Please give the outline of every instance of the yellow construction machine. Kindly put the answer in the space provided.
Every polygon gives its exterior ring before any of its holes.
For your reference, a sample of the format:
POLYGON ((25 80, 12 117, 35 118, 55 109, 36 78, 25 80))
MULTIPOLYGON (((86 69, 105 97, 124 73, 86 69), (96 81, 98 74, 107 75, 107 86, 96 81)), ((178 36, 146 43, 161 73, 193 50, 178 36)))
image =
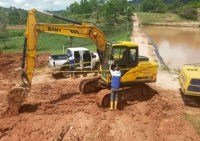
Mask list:
POLYGON ((186 95, 200 96, 200 63, 195 63, 197 64, 191 64, 183 65, 183 66, 180 73, 179 77, 179 81, 181 88, 182 92, 186 95))
POLYGON ((109 69, 110 62, 114 62, 112 67, 116 67, 117 63, 121 71, 121 87, 119 93, 119 102, 133 99, 135 94, 142 95, 147 94, 149 90, 149 86, 144 83, 151 83, 156 82, 157 71, 157 67, 155 62, 149 60, 149 58, 143 56, 139 56, 139 52, 138 45, 134 42, 119 41, 117 42, 108 42, 105 37, 103 32, 92 23, 86 23, 72 20, 61 16, 43 12, 40 12, 41 13, 72 23, 73 24, 59 24, 37 23, 36 20, 36 12, 39 12, 35 9, 31 9, 28 13, 27 23, 25 35, 23 55, 22 59, 21 68, 21 76, 23 84, 19 87, 16 87, 11 90, 8 95, 8 101, 11 105, 17 103, 20 105, 27 96, 27 92, 31 90, 35 59, 37 49, 37 45, 38 35, 41 32, 71 36, 91 39, 95 44, 100 60, 100 77, 91 78, 82 80, 79 85, 80 92, 85 94, 95 92, 97 93, 97 103, 99 107, 105 107, 109 105, 110 92, 111 76, 109 69))

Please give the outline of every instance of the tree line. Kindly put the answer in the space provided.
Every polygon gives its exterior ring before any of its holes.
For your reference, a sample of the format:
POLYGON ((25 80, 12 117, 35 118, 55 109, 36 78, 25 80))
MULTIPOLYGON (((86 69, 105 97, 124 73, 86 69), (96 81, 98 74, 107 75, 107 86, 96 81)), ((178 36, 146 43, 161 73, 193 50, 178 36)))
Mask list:
POLYGON ((162 0, 143 0, 141 5, 141 9, 140 10, 144 12, 148 12, 161 13, 170 12, 179 15, 181 18, 191 20, 197 20, 198 18, 198 14, 197 9, 200 8, 200 0, 192 0, 188 1, 188 3, 184 4, 186 3, 181 2, 181 0, 174 0, 170 3, 164 3, 164 1, 162 0))
MULTIPOLYGON (((93 23, 103 25, 101 24, 107 25, 105 24, 112 25, 119 25, 127 21, 131 21, 131 18, 134 11, 151 12, 161 13, 170 12, 174 13, 178 15, 183 18, 188 19, 196 20, 198 16, 197 8, 200 8, 200 0, 134 0, 130 1, 126 0, 81 0, 79 3, 77 2, 72 3, 70 6, 66 7, 66 10, 56 11, 45 10, 45 12, 56 14, 73 19, 74 20, 80 21, 84 20, 90 22, 92 21, 93 23)), ((26 24, 26 20, 28 12, 26 10, 13 7, 8 8, 0 7, 0 41, 4 42, 6 48, 6 40, 8 39, 9 35, 6 27, 10 25, 22 25, 26 24)), ((48 16, 37 13, 36 18, 38 22, 51 23, 55 24, 56 23, 67 23, 64 21, 58 20, 48 16)))
MULTIPOLYGON (((183 18, 189 19, 193 19, 193 20, 197 19, 197 8, 200 8, 200 0, 134 0, 130 1, 126 0, 81 0, 79 3, 77 2, 72 3, 70 6, 66 7, 66 10, 56 11, 51 11, 47 10, 44 12, 48 12, 68 17, 72 17, 78 20, 86 19, 91 18, 95 19, 95 23, 104 22, 108 24, 115 24, 120 23, 120 16, 128 16, 128 20, 132 16, 132 12, 135 10, 145 12, 153 12, 160 13, 171 12, 179 15, 183 18), (140 8, 135 8, 138 7, 140 8)), ((26 24, 27 12, 28 11, 20 8, 18 9, 14 7, 6 8, 0 6, 0 24, 13 25, 22 25, 26 24)), ((36 19, 42 22, 48 22, 53 23, 60 22, 62 21, 53 20, 52 18, 46 17, 43 15, 38 14, 36 19)))

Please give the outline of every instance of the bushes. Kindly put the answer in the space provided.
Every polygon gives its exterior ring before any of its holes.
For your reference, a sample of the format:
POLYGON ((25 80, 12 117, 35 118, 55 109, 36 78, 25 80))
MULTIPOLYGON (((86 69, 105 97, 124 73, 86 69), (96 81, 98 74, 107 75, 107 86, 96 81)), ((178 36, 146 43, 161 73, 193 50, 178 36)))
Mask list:
POLYGON ((185 19, 192 20, 197 20, 198 18, 198 13, 196 9, 188 7, 185 7, 185 9, 184 7, 180 13, 180 17, 185 19))

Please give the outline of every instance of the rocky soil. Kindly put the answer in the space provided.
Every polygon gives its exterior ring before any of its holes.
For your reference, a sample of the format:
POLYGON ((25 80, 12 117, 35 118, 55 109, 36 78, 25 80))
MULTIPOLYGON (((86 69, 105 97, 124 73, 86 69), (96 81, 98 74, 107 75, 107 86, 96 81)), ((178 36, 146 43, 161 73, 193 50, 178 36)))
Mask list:
MULTIPOLYGON (((131 101, 120 103, 118 111, 111 111, 107 108, 102 109, 97 106, 95 97, 95 93, 84 95, 79 92, 78 87, 79 82, 86 78, 79 74, 75 80, 53 77, 47 66, 49 53, 39 54, 36 59, 36 63, 32 85, 32 89, 29 93, 25 101, 19 110, 19 114, 14 116, 8 117, 2 116, 7 109, 6 96, 9 90, 14 86, 18 85, 20 81, 20 74, 18 68, 21 62, 21 54, 9 54, 0 52, 0 124, 0 141, 16 141, 20 140, 27 141, 34 140, 59 141, 63 140, 64 141, 72 140, 76 141, 80 140, 85 141, 133 141, 131 140, 141 141, 196 141, 200 140, 200 136, 192 124, 186 119, 190 115, 200 118, 199 102, 198 98, 190 97, 189 98, 182 95, 179 89, 178 79, 178 75, 170 73, 164 70, 160 64, 154 52, 154 48, 149 43, 149 41, 143 31, 139 28, 137 16, 134 16, 134 30, 132 40, 138 43, 140 48, 140 55, 147 56, 158 63, 158 69, 157 82, 153 84, 149 84, 151 88, 149 96, 131 101)), ((88 74, 88 77, 93 77, 93 74, 88 74)))

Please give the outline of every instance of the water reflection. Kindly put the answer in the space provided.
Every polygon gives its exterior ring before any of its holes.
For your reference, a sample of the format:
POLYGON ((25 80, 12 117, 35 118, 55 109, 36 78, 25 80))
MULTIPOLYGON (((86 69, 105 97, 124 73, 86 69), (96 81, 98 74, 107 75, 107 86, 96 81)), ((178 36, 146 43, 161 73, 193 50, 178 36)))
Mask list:
POLYGON ((142 28, 152 39, 157 46, 160 54, 162 57, 165 63, 169 68, 173 69, 177 69, 182 67, 182 65, 187 64, 196 63, 200 63, 200 30, 198 27, 194 28, 182 27, 162 27, 150 26, 146 26, 142 28))

